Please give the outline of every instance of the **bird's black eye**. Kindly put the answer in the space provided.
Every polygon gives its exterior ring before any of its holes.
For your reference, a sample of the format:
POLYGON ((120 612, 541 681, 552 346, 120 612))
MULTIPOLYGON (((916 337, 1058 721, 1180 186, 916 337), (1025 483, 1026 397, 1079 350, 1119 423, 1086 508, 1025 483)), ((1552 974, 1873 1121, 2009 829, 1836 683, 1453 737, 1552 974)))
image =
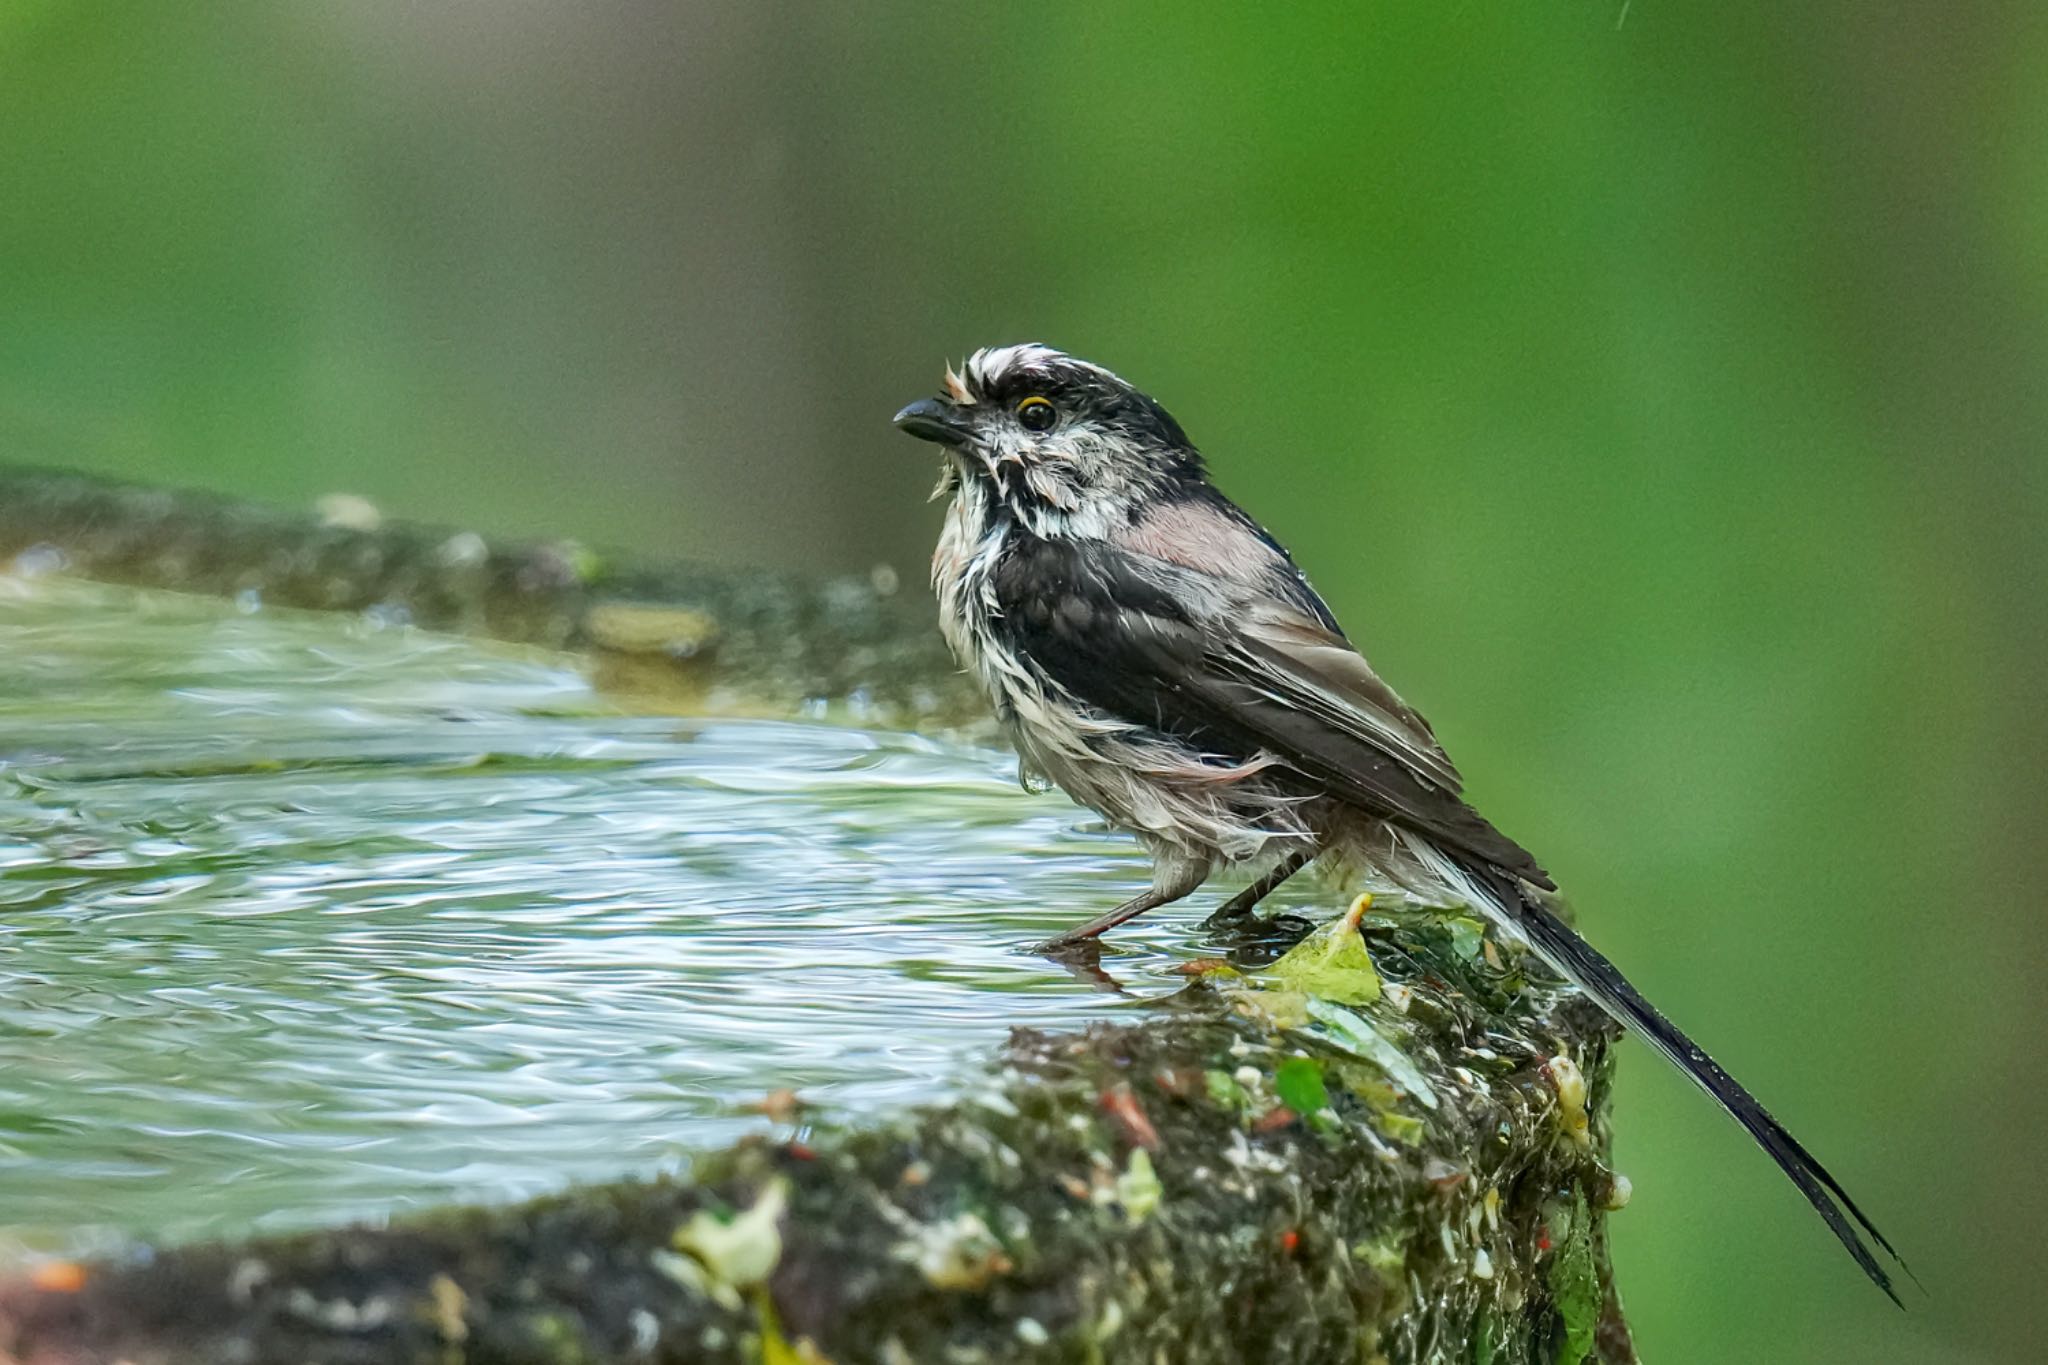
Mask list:
POLYGON ((1056 421, 1057 411, 1052 403, 1043 397, 1031 396, 1020 401, 1015 410, 1018 422, 1027 430, 1041 433, 1050 429, 1056 421))

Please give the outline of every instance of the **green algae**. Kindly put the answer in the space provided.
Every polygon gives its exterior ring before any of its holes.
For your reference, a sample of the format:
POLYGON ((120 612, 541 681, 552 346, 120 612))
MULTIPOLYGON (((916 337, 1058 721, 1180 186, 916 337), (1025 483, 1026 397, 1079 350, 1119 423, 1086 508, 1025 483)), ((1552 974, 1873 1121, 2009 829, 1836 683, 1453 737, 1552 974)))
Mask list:
POLYGON ((1584 1193, 1576 1194, 1569 1206, 1559 1205, 1551 1221, 1553 1238, 1562 1230, 1562 1238, 1545 1279, 1558 1313, 1561 1342, 1557 1359, 1565 1365, 1577 1365, 1592 1355, 1604 1305, 1601 1277, 1595 1256, 1592 1217, 1584 1193))

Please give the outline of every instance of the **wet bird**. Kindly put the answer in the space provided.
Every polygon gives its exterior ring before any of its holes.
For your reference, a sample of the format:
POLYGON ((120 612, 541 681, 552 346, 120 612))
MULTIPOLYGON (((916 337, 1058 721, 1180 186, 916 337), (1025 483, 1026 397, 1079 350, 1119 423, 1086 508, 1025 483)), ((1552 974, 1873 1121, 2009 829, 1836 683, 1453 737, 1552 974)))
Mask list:
POLYGON ((1387 877, 1429 904, 1467 906, 1528 948, 1683 1071, 1738 1121, 1796 1185, 1867 1276, 1898 1302, 1879 1250, 1898 1256, 1828 1171, 1740 1085, 1557 915, 1554 882, 1533 857, 1464 802, 1461 777, 1425 720, 1373 671, 1284 547, 1209 481, 1202 456, 1164 407, 1108 370, 1040 344, 983 349, 945 376, 944 393, 903 407, 894 424, 946 452, 937 496, 950 498, 932 569, 944 637, 987 694, 1028 779, 1046 779, 1139 840, 1153 858, 1152 884, 1140 895, 1040 947, 1066 951, 1144 912, 1184 898, 1223 869, 1249 870, 1252 881, 1214 914, 1211 924, 1241 918, 1290 877, 1319 858, 1387 877))

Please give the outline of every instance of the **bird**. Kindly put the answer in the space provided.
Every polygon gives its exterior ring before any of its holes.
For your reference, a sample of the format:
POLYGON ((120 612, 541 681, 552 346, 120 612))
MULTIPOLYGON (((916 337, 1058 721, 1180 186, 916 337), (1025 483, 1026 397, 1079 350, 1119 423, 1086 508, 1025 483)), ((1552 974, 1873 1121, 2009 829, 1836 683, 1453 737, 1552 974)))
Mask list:
POLYGON ((948 500, 930 574, 943 634, 957 660, 986 694, 1028 785, 1052 784, 1136 838, 1152 858, 1150 886, 1110 911, 1039 946, 1045 953, 1069 952, 1136 916, 1186 897, 1226 869, 1251 877, 1206 923, 1237 922, 1292 876, 1318 861, 1380 876, 1432 905, 1465 906, 1527 949, 1678 1068, 1736 1120, 1794 1184, 1867 1277, 1896 1304, 1901 1302, 1882 1254, 1904 1270, 1899 1254, 1825 1167, 1745 1089, 1562 918, 1556 884, 1541 864, 1465 801, 1463 780, 1427 721, 1373 670, 1284 545, 1211 483, 1203 456, 1164 406, 1109 370, 1038 342, 983 348, 944 373, 943 392, 902 407, 893 425, 945 453, 933 500, 948 500))

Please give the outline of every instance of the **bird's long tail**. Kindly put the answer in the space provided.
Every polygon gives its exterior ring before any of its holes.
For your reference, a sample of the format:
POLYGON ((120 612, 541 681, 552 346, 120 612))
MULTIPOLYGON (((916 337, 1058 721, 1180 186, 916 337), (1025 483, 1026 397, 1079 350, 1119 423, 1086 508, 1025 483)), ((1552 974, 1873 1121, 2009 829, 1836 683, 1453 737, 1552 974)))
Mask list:
POLYGON ((1638 992, 1621 971, 1516 881, 1494 869, 1454 862, 1432 846, 1426 853, 1410 844, 1421 859, 1484 912, 1522 934, 1533 951, 1615 1019, 1667 1058, 1741 1124, 1806 1198, 1867 1277, 1898 1305, 1900 1300, 1889 1273, 1872 1245, 1911 1276, 1897 1252, 1826 1168, 1744 1087, 1638 992))

